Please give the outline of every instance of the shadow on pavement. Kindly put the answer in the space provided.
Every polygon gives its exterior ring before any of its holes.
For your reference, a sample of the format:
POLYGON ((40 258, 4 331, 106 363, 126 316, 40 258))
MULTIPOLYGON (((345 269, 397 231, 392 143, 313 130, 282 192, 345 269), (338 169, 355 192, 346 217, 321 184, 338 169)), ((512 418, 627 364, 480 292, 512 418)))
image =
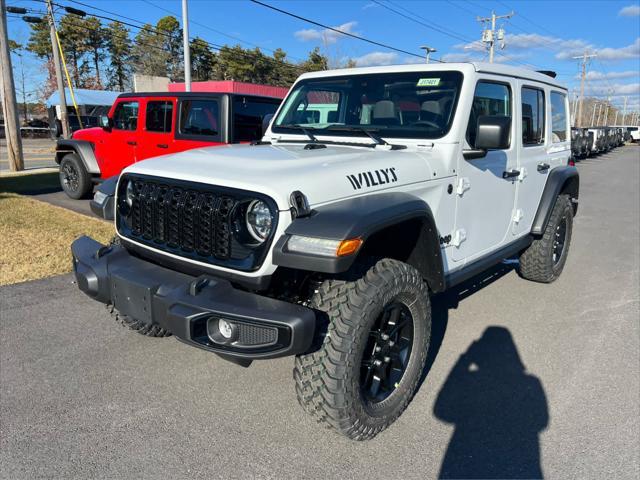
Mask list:
MULTIPOLYGON (((483 479, 488 478, 543 478, 540 460, 539 433, 548 426, 549 416, 545 392, 539 379, 527 373, 509 329, 491 325, 484 332, 481 338, 473 342, 454 365, 436 399, 434 413, 437 418, 455 427, 440 468, 439 478, 483 479)), ((434 363, 447 327, 449 309, 457 307, 460 301, 487 286, 513 270, 514 263, 505 263, 498 266, 433 299, 432 337, 423 381, 434 363)))

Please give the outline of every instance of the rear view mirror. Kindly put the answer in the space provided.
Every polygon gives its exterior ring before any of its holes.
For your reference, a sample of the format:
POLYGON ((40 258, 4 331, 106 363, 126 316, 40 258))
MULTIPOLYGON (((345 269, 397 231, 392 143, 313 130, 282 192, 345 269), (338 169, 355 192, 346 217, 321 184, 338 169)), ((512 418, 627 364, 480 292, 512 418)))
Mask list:
POLYGON ((510 134, 511 118, 506 116, 490 115, 478 116, 476 141, 475 148, 481 150, 497 150, 508 149, 510 144, 510 134))
POLYGON ((108 129, 112 127, 111 119, 107 116, 106 115, 102 115, 98 118, 98 122, 99 126, 105 129, 108 129))
POLYGON ((269 113, 264 116, 262 120, 262 134, 263 136, 266 132, 268 128, 270 123, 274 116, 274 113, 269 113))

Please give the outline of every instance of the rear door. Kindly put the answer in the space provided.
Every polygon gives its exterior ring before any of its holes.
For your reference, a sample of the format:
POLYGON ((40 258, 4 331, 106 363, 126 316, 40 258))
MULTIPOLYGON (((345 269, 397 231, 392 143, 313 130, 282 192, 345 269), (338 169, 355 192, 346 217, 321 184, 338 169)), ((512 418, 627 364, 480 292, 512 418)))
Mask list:
POLYGON ((111 121, 112 125, 98 151, 98 146, 96 146, 96 156, 101 170, 102 178, 107 178, 114 175, 118 175, 126 166, 130 165, 136 161, 137 145, 141 127, 138 120, 142 99, 119 99, 114 106, 111 121))
POLYGON ((176 151, 174 147, 174 140, 173 131, 175 123, 175 99, 169 97, 167 98, 148 98, 146 102, 143 134, 138 143, 137 159, 138 161, 176 151))
POLYGON ((516 120, 518 131, 517 139, 520 177, 517 183, 517 199, 512 230, 514 235, 519 236, 530 231, 537 209, 551 166, 548 160, 548 152, 549 142, 548 138, 547 107, 548 95, 543 85, 536 84, 522 80, 518 82, 518 87, 520 112, 516 120))

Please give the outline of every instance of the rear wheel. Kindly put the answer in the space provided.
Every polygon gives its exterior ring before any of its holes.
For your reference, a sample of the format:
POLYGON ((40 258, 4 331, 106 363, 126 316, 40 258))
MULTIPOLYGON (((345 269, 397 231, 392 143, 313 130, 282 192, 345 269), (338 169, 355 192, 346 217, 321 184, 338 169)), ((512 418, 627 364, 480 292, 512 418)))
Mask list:
POLYGON ((420 274, 412 267, 396 260, 385 259, 378 262, 357 280, 326 280, 318 289, 312 299, 311 306, 325 313, 329 324, 319 351, 296 357, 294 375, 298 399, 303 408, 318 421, 352 439, 363 440, 372 438, 393 423, 404 410, 413 396, 425 365, 431 330, 431 315, 428 289, 420 274))
POLYGON ((571 240, 573 221, 573 209, 569 195, 558 195, 551 216, 542 237, 535 239, 531 245, 520 255, 520 261, 519 272, 522 277, 529 280, 544 283, 550 283, 557 279, 562 272, 567 258, 571 240))
POLYGON ((73 153, 69 153, 64 156, 60 164, 60 183, 64 191, 70 198, 78 199, 85 198, 92 189, 93 185, 90 175, 84 166, 77 154, 73 153))

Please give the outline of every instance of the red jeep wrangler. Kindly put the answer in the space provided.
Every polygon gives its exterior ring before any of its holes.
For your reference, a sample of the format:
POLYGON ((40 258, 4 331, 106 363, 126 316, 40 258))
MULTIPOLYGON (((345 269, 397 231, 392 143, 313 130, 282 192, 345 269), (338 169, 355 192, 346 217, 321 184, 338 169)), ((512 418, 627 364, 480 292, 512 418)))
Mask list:
POLYGON ((281 98, 231 93, 188 92, 164 92, 160 93, 129 93, 120 95, 111 107, 108 116, 100 117, 100 127, 88 128, 74 132, 71 139, 59 139, 56 148, 56 161, 60 166, 60 183, 67 196, 76 199, 83 198, 92 191, 95 183, 118 174, 132 163, 165 154, 201 147, 255 141, 262 137, 263 123, 267 123, 281 102, 281 98))

